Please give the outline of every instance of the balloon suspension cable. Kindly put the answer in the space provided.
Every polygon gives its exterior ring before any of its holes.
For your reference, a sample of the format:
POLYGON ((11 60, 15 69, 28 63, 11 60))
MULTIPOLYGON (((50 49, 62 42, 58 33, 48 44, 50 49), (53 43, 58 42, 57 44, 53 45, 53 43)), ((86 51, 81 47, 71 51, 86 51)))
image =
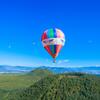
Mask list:
POLYGON ((54 57, 53 59, 53 63, 56 63, 56 59, 54 57))

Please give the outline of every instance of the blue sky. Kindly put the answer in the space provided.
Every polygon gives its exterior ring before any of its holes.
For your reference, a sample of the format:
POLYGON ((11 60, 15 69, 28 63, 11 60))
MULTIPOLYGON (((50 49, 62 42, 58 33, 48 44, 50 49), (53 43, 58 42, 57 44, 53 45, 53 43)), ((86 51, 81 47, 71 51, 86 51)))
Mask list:
POLYGON ((10 65, 14 65, 35 66, 47 65, 54 66, 67 66, 65 67, 71 66, 71 67, 75 66, 79 66, 100 65, 100 1, 98 0, 0 0, 0 64, 10 65), (41 36, 44 30, 52 27, 56 27, 62 30, 65 34, 66 38, 66 42, 59 55, 57 58, 57 63, 55 64, 52 63, 52 59, 50 55, 45 51, 41 43, 41 36))

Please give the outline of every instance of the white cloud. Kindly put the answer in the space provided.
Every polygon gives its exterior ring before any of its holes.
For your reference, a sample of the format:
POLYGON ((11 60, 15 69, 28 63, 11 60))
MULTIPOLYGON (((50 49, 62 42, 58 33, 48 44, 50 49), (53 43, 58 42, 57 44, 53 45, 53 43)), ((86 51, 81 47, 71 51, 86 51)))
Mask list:
POLYGON ((9 41, 8 44, 8 48, 11 49, 15 44, 15 42, 13 41, 9 41))
POLYGON ((69 62, 69 59, 63 59, 65 60, 60 60, 59 59, 58 64, 67 63, 69 62))
POLYGON ((34 45, 37 43, 33 42, 31 43, 34 45))
POLYGON ((9 50, 12 46, 10 45, 8 45, 9 50))
POLYGON ((63 62, 60 60, 59 59, 58 64, 61 64, 63 62))
POLYGON ((63 62, 70 62, 68 61, 70 60, 67 59, 63 60, 63 62))
POLYGON ((88 40, 89 45, 90 44, 94 42, 92 40, 88 40))
POLYGON ((100 65, 95 65, 96 67, 100 67, 100 65))

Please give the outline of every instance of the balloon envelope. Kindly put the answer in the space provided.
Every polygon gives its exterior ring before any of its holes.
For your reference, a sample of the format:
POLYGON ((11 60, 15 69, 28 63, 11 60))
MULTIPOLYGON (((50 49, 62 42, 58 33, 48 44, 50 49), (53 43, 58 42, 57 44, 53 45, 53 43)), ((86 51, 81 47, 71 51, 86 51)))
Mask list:
POLYGON ((65 42, 65 38, 64 33, 60 30, 56 28, 54 29, 52 28, 47 30, 43 33, 42 38, 42 43, 44 47, 53 58, 56 58, 58 55, 62 47, 63 45, 64 47, 65 42))

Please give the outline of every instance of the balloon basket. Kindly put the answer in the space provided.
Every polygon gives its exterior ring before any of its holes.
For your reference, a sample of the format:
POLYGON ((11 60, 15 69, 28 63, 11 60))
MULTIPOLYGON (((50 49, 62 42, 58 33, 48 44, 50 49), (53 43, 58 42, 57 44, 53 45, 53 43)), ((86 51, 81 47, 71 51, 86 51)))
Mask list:
POLYGON ((56 59, 54 57, 53 62, 54 63, 56 63, 56 59))

